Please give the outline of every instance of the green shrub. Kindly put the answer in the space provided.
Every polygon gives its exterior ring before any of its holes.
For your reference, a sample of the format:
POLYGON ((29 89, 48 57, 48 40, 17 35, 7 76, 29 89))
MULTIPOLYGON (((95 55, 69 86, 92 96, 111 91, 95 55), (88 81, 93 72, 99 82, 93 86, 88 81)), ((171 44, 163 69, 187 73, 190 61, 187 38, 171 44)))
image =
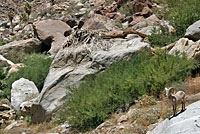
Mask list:
POLYGON ((161 29, 162 32, 157 32, 159 33, 154 32, 151 37, 150 35, 150 41, 152 45, 165 46, 173 42, 179 38, 184 36, 185 33, 187 28, 192 24, 198 20, 199 20, 200 16, 200 7, 199 9, 200 1, 198 0, 158 0, 159 3, 168 5, 167 8, 163 8, 162 15, 165 19, 170 21, 170 23, 174 28, 176 32, 174 33, 170 33, 169 31, 163 32, 163 30, 161 29))
POLYGON ((155 27, 152 31, 151 37, 150 35, 149 38, 148 38, 150 42, 150 44, 154 46, 158 46, 161 47, 166 46, 175 41, 178 39, 179 39, 179 37, 176 33, 172 33, 172 31, 170 34, 168 27, 163 26, 159 26, 161 27, 157 30, 155 27))
POLYGON ((156 104, 156 100, 154 96, 150 96, 145 94, 143 95, 137 98, 139 99, 135 101, 141 105, 139 106, 141 106, 155 105, 156 104))
POLYGON ((6 73, 3 68, 4 67, 0 67, 0 98, 2 98, 4 93, 3 90, 5 87, 6 89, 6 84, 4 80, 6 77, 6 73))
POLYGON ((168 55, 162 52, 157 52, 154 57, 150 52, 146 52, 143 54, 139 54, 135 56, 129 61, 122 61, 114 63, 106 70, 104 72, 89 76, 85 80, 80 86, 79 88, 75 88, 70 91, 66 105, 65 111, 67 116, 66 118, 72 126, 82 131, 94 128, 104 121, 110 116, 112 112, 119 108, 123 108, 127 106, 127 104, 133 103, 136 98, 146 93, 152 95, 159 96, 159 94, 164 88, 167 84, 171 84, 183 80, 186 76, 190 75, 192 69, 196 68, 196 63, 192 60, 186 58, 186 56, 182 56, 182 59, 176 56, 168 55))
POLYGON ((15 72, 10 75, 6 80, 7 88, 4 89, 5 96, 9 99, 11 87, 13 82, 23 77, 24 78, 29 79, 29 80, 34 82, 39 90, 40 92, 43 86, 44 82, 44 81, 47 75, 49 70, 49 66, 50 66, 52 60, 44 55, 42 54, 33 54, 29 55, 24 55, 22 61, 25 66, 25 67, 20 68, 18 72, 15 72))
POLYGON ((165 18, 169 20, 172 25, 176 30, 178 35, 184 35, 185 32, 188 27, 196 21, 199 20, 200 16, 200 7, 199 9, 200 1, 198 0, 160 0, 160 2, 161 2, 168 5, 168 9, 166 10, 165 11, 165 18))

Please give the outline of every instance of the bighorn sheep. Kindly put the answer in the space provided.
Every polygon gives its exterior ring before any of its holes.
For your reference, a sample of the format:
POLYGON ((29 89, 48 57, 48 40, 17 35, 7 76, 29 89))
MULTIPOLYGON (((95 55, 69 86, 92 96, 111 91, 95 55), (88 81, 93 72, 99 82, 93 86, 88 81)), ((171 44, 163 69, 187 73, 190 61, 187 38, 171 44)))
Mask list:
POLYGON ((165 88, 166 94, 166 95, 171 102, 173 106, 174 117, 175 115, 176 117, 176 109, 177 105, 181 103, 182 105, 182 110, 180 111, 184 111, 185 109, 185 92, 181 91, 176 92, 178 93, 172 94, 173 89, 174 90, 176 90, 172 87, 168 88, 165 88))

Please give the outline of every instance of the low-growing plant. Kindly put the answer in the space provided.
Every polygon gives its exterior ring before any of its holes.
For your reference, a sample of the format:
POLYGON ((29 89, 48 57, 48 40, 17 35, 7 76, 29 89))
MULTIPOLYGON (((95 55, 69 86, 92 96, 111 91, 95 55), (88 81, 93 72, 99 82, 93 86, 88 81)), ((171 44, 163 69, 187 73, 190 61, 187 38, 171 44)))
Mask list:
POLYGON ((4 94, 4 91, 3 91, 6 87, 7 86, 5 80, 7 74, 7 70, 6 70, 2 67, 0 67, 0 99, 3 98, 4 94))
POLYGON ((84 131, 96 127, 108 118, 116 109, 125 107, 129 104, 134 102, 140 95, 146 94, 153 95, 157 97, 167 84, 171 84, 186 79, 184 78, 191 74, 191 70, 197 67, 197 63, 189 58, 188 60, 186 56, 181 57, 169 55, 162 51, 158 51, 154 56, 148 51, 134 56, 130 61, 122 61, 114 63, 106 70, 104 72, 89 76, 85 80, 78 88, 71 88, 68 98, 66 102, 67 105, 65 106, 66 118, 72 126, 76 128, 81 131, 84 131))
POLYGON ((159 4, 164 4, 168 6, 162 9, 164 10, 160 11, 160 12, 164 18, 165 20, 169 20, 170 24, 174 27, 175 31, 174 33, 170 33, 169 31, 163 32, 162 29, 161 30, 162 32, 159 32, 160 30, 153 33, 150 37, 150 41, 152 45, 165 46, 173 42, 179 38, 184 36, 185 33, 187 28, 196 21, 199 20, 200 16, 200 7, 199 9, 200 1, 198 0, 158 0, 159 4))
POLYGON ((156 29, 154 26, 154 30, 153 28, 151 36, 148 37, 149 40, 151 45, 153 46, 157 46, 161 47, 166 46, 175 41, 180 38, 179 37, 176 33, 177 32, 169 32, 169 30, 167 26, 163 26, 161 24, 159 29, 156 29))
POLYGON ((0 37, 0 46, 4 45, 10 42, 12 41, 4 41, 2 38, 2 41, 0 37))
POLYGON ((25 66, 26 67, 19 68, 19 70, 18 72, 14 72, 10 74, 10 75, 6 80, 7 89, 6 87, 4 90, 5 95, 8 99, 10 97, 10 93, 11 87, 13 82, 21 78, 23 78, 22 77, 34 82, 40 92, 43 86, 44 82, 44 81, 48 73, 49 69, 52 59, 42 54, 30 54, 32 55, 24 54, 23 57, 22 61, 25 66))
POLYGON ((154 96, 150 96, 145 94, 146 95, 143 95, 139 97, 138 98, 137 103, 138 103, 142 106, 155 105, 156 104, 156 100, 154 96))
POLYGON ((158 0, 161 2, 168 5, 168 9, 164 11, 165 13, 165 18, 169 20, 172 25, 176 30, 178 35, 184 35, 185 32, 188 27, 196 21, 199 20, 200 16, 200 11, 199 7, 200 1, 198 0, 163 0, 158 0))

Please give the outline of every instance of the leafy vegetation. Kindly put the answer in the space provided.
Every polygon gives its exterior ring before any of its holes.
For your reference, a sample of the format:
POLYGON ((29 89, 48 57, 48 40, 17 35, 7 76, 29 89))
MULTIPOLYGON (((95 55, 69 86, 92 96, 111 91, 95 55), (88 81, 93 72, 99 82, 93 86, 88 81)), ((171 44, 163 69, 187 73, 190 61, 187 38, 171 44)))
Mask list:
POLYGON ((171 33, 162 28, 158 31, 162 31, 160 32, 153 32, 152 36, 150 37, 150 41, 152 45, 163 46, 173 42, 179 38, 184 36, 186 29, 192 24, 200 18, 200 7, 199 9, 200 1, 198 0, 158 0, 159 3, 168 5, 168 7, 163 9, 162 14, 163 14, 165 19, 170 21, 170 24, 174 27, 175 31, 174 33, 171 33))
POLYGON ((149 38, 148 38, 151 44, 151 45, 156 46, 157 46, 161 47, 166 46, 175 41, 178 39, 179 39, 179 37, 176 33, 170 32, 169 31, 168 27, 163 26, 159 26, 161 27, 157 30, 158 29, 154 28, 150 37, 149 35, 149 38))
POLYGON ((183 81, 185 77, 191 74, 191 70, 197 67, 197 63, 183 55, 181 59, 177 56, 173 56, 162 52, 158 52, 153 56, 149 51, 141 53, 135 56, 129 61, 122 61, 114 63, 106 70, 104 72, 89 76, 85 80, 80 86, 79 88, 76 88, 70 91, 67 102, 64 112, 67 116, 63 117, 68 120, 71 125, 80 130, 83 131, 93 128, 97 126, 108 118, 111 114, 113 112, 119 108, 126 108, 127 105, 134 102, 140 95, 146 94, 158 96, 167 84, 169 85, 176 82, 183 81))
POLYGON ((10 97, 10 93, 11 87, 13 82, 23 77, 24 78, 29 79, 29 80, 34 82, 39 90, 41 90, 43 86, 44 82, 45 79, 47 75, 49 70, 49 66, 50 66, 52 60, 44 55, 42 54, 32 54, 30 55, 23 55, 23 57, 22 61, 25 66, 26 67, 19 68, 19 70, 20 71, 11 73, 9 77, 3 80, 6 84, 6 88, 3 89, 3 95, 1 96, 9 98, 10 97))

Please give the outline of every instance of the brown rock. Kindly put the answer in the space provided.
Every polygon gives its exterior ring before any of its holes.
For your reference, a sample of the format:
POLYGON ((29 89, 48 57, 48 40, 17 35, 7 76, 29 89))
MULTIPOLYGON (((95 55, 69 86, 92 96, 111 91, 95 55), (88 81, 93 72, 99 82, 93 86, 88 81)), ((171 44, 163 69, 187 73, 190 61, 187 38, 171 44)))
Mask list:
POLYGON ((133 20, 130 24, 131 25, 135 25, 140 22, 144 21, 146 19, 142 16, 135 16, 134 15, 133 20))
POLYGON ((125 16, 126 15, 119 13, 121 12, 114 12, 112 13, 107 13, 105 16, 111 19, 119 19, 119 20, 124 18, 125 16))
POLYGON ((129 0, 116 0, 118 5, 122 5, 128 1, 129 0))
POLYGON ((21 54, 22 53, 36 53, 41 51, 41 42, 38 40, 34 38, 29 38, 31 39, 16 41, 14 41, 2 46, 0 46, 0 55, 3 55, 5 58, 13 60, 17 59, 21 54))
POLYGON ((83 26, 84 29, 90 29, 94 30, 101 29, 106 29, 106 28, 103 23, 99 22, 92 18, 86 20, 84 25, 83 26))
POLYGON ((140 14, 141 16, 148 17, 151 15, 152 15, 153 12, 152 11, 147 5, 146 8, 145 6, 140 14))
POLYGON ((102 6, 106 3, 106 0, 89 0, 89 1, 91 4, 92 5, 97 7, 102 6))
POLYGON ((118 119, 118 123, 120 123, 124 122, 128 120, 128 116, 127 115, 123 115, 118 119))
POLYGON ((115 29, 115 25, 114 21, 110 20, 108 17, 100 15, 101 14, 97 14, 93 12, 90 12, 85 20, 85 22, 83 26, 81 27, 84 29, 90 29, 94 30, 101 29, 110 30, 115 29))
POLYGON ((49 20, 38 21, 34 23, 34 27, 37 34, 40 40, 44 41, 47 40, 52 40, 52 44, 51 42, 51 41, 44 42, 47 46, 51 45, 51 50, 50 48, 49 53, 53 55, 53 56, 57 53, 65 39, 64 33, 67 31, 71 30, 70 26, 63 22, 64 21, 57 20, 47 19, 49 20), (51 44, 49 44, 50 42, 51 44))
MULTIPOLYGON (((134 19, 133 22, 130 23, 135 26, 132 27, 135 29, 136 29, 148 26, 153 26, 158 25, 161 21, 155 16, 157 15, 152 14, 154 15, 152 15, 147 18, 142 20, 141 18, 141 21, 138 21, 138 20, 134 22, 134 19)), ((136 18, 138 19, 137 16, 136 18)))
POLYGON ((118 6, 117 2, 113 2, 110 6, 105 7, 105 8, 100 12, 104 15, 108 13, 111 13, 116 11, 119 5, 118 6))
POLYGON ((144 7, 148 6, 144 3, 140 2, 135 2, 133 6, 133 9, 134 13, 141 12, 143 12, 141 11, 145 8, 144 7))

